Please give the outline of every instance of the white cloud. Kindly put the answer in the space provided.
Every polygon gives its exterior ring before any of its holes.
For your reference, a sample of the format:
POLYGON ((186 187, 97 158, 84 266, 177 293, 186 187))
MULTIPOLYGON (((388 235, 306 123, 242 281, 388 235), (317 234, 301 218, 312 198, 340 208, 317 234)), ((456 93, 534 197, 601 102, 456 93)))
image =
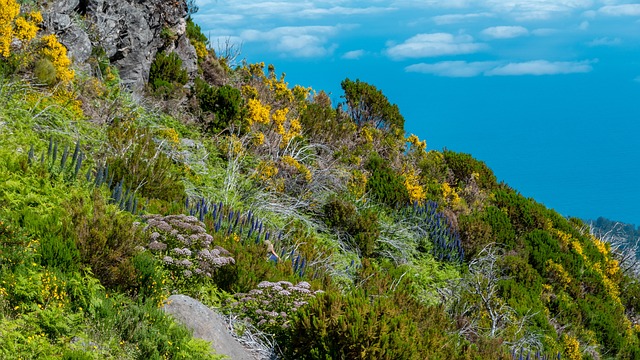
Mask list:
POLYGON ((545 60, 538 60, 534 61, 505 63, 494 61, 467 62, 465 61, 446 61, 434 63, 419 63, 405 67, 405 71, 412 72, 431 74, 438 76, 453 77, 498 76, 544 75, 554 75, 590 72, 592 70, 591 61, 563 62, 552 62, 545 60))
POLYGON ((590 25, 589 21, 584 21, 580 23, 579 28, 580 30, 584 30, 584 31, 588 30, 590 25))
POLYGON ((335 6, 337 7, 325 8, 312 8, 303 10, 298 13, 298 15, 305 17, 339 16, 367 15, 391 12, 397 10, 397 8, 389 7, 369 7, 363 8, 349 7, 335 6))
POLYGON ((621 5, 610 5, 602 7, 597 11, 603 15, 614 16, 640 16, 640 4, 623 4, 621 5))
POLYGON ((597 38, 589 42, 588 45, 593 47, 598 46, 613 46, 618 45, 622 43, 621 39, 617 37, 613 38, 607 37, 600 37, 602 38, 597 38))
POLYGON ((594 4, 594 0, 458 0, 454 1, 436 0, 427 1, 423 0, 406 0, 397 2, 406 6, 420 7, 443 8, 470 9, 474 8, 481 11, 486 10, 494 14, 511 18, 520 21, 527 21, 544 20, 563 16, 577 12, 582 12, 591 9, 594 4))
POLYGON ((413 72, 424 73, 447 77, 474 77, 480 75, 489 69, 495 66, 495 62, 477 62, 455 61, 445 61, 432 64, 422 63, 411 65, 404 68, 408 72, 413 72))
POLYGON ((497 67, 486 72, 485 75, 490 76, 507 76, 530 75, 554 75, 561 74, 584 73, 592 71, 591 61, 569 62, 552 62, 545 60, 536 60, 527 62, 511 63, 497 67))
POLYGON ((457 14, 449 14, 434 16, 432 19, 436 25, 443 25, 459 23, 467 23, 473 20, 486 18, 490 18, 495 16, 494 14, 487 12, 483 12, 479 13, 457 14))
POLYGON ((540 36, 549 36, 557 33, 558 31, 557 29, 549 28, 538 28, 540 29, 536 29, 531 32, 533 35, 540 36))
POLYGON ((337 47, 335 44, 329 44, 329 38, 336 35, 341 28, 348 28, 348 26, 340 25, 335 26, 311 26, 289 27, 280 27, 267 31, 254 30, 254 29, 242 31, 240 37, 246 42, 253 42, 264 41, 268 42, 277 50, 284 55, 299 57, 322 57, 332 54, 337 47))
POLYGON ((391 46, 386 51, 388 56, 397 60, 408 58, 415 58, 434 57, 446 55, 468 54, 480 51, 487 46, 481 43, 476 43, 472 37, 468 35, 454 35, 447 33, 431 33, 429 34, 419 34, 412 37, 400 44, 391 46))
POLYGON ((359 50, 357 50, 349 51, 342 55, 343 60, 344 59, 353 60, 357 60, 361 58, 361 57, 365 55, 365 51, 361 49, 359 50))
POLYGON ((507 39, 519 37, 528 35, 529 31, 525 28, 521 26, 497 26, 491 27, 485 29, 481 32, 484 36, 495 39, 507 39))

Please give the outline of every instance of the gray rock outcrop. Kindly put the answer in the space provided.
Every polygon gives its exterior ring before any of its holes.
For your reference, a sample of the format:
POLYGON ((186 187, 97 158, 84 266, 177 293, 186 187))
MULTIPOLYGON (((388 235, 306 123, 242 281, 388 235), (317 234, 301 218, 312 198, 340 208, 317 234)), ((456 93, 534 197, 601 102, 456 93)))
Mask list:
POLYGON ((150 67, 158 51, 175 52, 180 57, 191 78, 197 73, 197 58, 195 50, 186 36, 186 25, 187 7, 184 0, 173 1, 157 0, 58 0, 50 4, 48 10, 44 12, 45 21, 44 26, 58 35, 62 43, 68 48, 70 56, 81 65, 88 60, 94 48, 102 48, 112 64, 118 68, 122 83, 132 89, 141 88, 148 80, 150 67))
POLYGON ((175 320, 184 325, 193 332, 193 336, 210 342, 217 354, 221 354, 229 356, 232 360, 256 360, 256 357, 251 354, 243 345, 230 335, 227 330, 226 323, 220 315, 198 301, 186 295, 171 295, 163 308, 165 312, 173 316, 175 320))

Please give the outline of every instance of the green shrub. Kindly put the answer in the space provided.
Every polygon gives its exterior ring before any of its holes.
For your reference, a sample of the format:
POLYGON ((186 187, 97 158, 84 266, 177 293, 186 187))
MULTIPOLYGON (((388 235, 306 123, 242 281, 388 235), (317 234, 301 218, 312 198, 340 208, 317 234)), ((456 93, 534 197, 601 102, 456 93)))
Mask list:
POLYGON ((36 78, 40 83, 48 85, 52 85, 56 83, 57 75, 57 71, 55 67, 51 61, 45 58, 36 61, 34 68, 34 74, 36 78))
POLYGON ((205 44, 209 43, 207 36, 202 33, 202 31, 201 27, 197 24, 190 18, 187 19, 186 27, 186 31, 187 37, 191 40, 193 40, 201 42, 205 44))
POLYGON ((478 175, 477 184, 482 189, 494 189, 497 185, 497 180, 492 170, 488 168, 484 162, 475 159, 470 154, 454 152, 446 149, 443 153, 445 163, 453 173, 455 183, 451 185, 458 185, 466 183, 474 173, 478 175))
POLYGON ((89 353, 79 350, 66 350, 62 356, 62 360, 93 360, 93 356, 89 353))
POLYGON ((195 339, 191 336, 190 331, 183 326, 175 323, 158 305, 156 301, 134 302, 119 294, 114 295, 102 300, 92 320, 96 323, 101 332, 111 337, 115 335, 121 339, 121 344, 127 343, 135 346, 135 359, 186 359, 209 360, 220 359, 220 356, 212 355, 210 345, 203 340, 195 339))
POLYGON ((135 288, 138 298, 142 299, 143 301, 149 299, 159 301, 164 293, 162 289, 163 281, 164 277, 159 262, 147 251, 135 255, 132 259, 132 264, 135 270, 136 278, 135 288))
POLYGON ((358 79, 354 82, 347 78, 341 82, 341 86, 345 94, 344 96, 349 114, 354 122, 360 127, 369 124, 375 128, 379 129, 392 130, 398 129, 404 132, 404 119, 399 110, 397 104, 391 104, 384 94, 374 86, 362 81, 358 79))
POLYGON ((431 182, 442 183, 448 181, 450 170, 448 169, 442 152, 431 150, 424 157, 420 158, 418 165, 423 182, 427 183, 431 182))
POLYGON ((352 236, 355 244, 360 251, 362 256, 369 257, 373 255, 375 248, 375 240, 379 237, 380 231, 377 212, 373 209, 367 209, 358 213, 353 204, 345 200, 338 197, 333 197, 324 205, 325 221, 328 225, 345 232, 352 236))
POLYGON ((332 197, 324 206, 325 221, 329 226, 341 229, 348 232, 353 227, 354 220, 357 216, 356 206, 340 197, 332 197))
POLYGON ((402 206, 408 203, 410 199, 409 194, 404 184, 404 177, 396 173, 391 167, 386 164, 385 160, 375 153, 370 157, 365 165, 366 170, 371 174, 367 182, 367 189, 373 198, 380 202, 385 204, 390 207, 394 208, 398 206, 402 206))
POLYGON ((366 260, 359 276, 362 287, 344 295, 336 291, 329 291, 316 297, 298 311, 291 321, 291 329, 286 338, 279 340, 284 347, 284 354, 287 359, 445 359, 461 358, 466 350, 473 359, 475 350, 465 349, 460 340, 450 333, 452 327, 442 307, 429 307, 419 303, 413 298, 410 283, 406 278, 400 278, 401 274, 389 268, 373 266, 366 260))
POLYGON ((62 237, 55 232, 52 228, 51 232, 41 237, 39 251, 40 255, 39 259, 41 265, 49 267, 57 268, 64 271, 70 272, 77 271, 81 257, 72 237, 62 237))
POLYGON ((513 229, 518 236, 530 231, 545 228, 547 211, 543 205, 537 203, 532 199, 528 199, 513 191, 503 189, 494 191, 495 199, 495 206, 505 212, 511 222, 513 229))
POLYGON ((186 84, 188 80, 188 75, 186 70, 182 68, 182 61, 176 53, 165 54, 164 52, 159 52, 156 56, 155 60, 151 64, 149 76, 149 83, 154 91, 155 92, 160 95, 168 96, 177 89, 186 84))
POLYGON ((196 79, 195 86, 195 94, 201 110, 215 115, 212 119, 205 119, 203 126, 205 131, 210 132, 217 132, 227 128, 242 119, 243 109, 243 99, 239 90, 233 87, 227 85, 217 88, 211 86, 201 79, 196 79))
POLYGON ((179 175, 179 170, 173 162, 158 146, 149 128, 140 128, 135 125, 116 122, 108 128, 108 137, 112 150, 107 159, 114 183, 122 179, 127 188, 136 189, 138 195, 151 199, 157 199, 169 202, 177 202, 182 203, 184 198, 184 185, 179 175))
POLYGON ((86 203, 87 199, 75 198, 65 205, 70 214, 75 236, 76 245, 80 253, 83 264, 89 266, 94 274, 104 286, 112 288, 116 287, 127 289, 135 285, 135 270, 132 264, 132 258, 137 253, 136 246, 142 245, 142 237, 139 230, 134 225, 130 214, 119 211, 113 205, 107 205, 106 201, 97 189, 93 194, 91 205, 86 203))

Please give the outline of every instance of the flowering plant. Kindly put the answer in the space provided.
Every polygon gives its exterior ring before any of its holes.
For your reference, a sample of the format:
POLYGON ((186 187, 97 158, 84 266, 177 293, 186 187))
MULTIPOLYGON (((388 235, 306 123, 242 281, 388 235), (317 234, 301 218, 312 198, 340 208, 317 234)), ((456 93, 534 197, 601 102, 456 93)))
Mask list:
POLYGON ((167 268, 175 275, 179 274, 187 278, 194 275, 210 277, 217 268, 230 264, 234 264, 235 260, 228 251, 219 246, 212 246, 213 237, 206 232, 204 224, 195 217, 181 214, 165 216, 155 215, 146 215, 147 225, 145 229, 149 234, 149 242, 147 248, 160 257, 167 268))
POLYGON ((265 332, 275 334, 289 327, 289 317, 301 307, 307 304, 310 299, 315 298, 315 295, 324 292, 321 290, 312 291, 309 283, 304 281, 300 282, 295 285, 287 281, 272 282, 264 281, 258 284, 257 289, 252 290, 247 293, 238 293, 234 295, 236 301, 229 304, 230 311, 244 316, 244 319, 251 322, 259 329, 265 332))

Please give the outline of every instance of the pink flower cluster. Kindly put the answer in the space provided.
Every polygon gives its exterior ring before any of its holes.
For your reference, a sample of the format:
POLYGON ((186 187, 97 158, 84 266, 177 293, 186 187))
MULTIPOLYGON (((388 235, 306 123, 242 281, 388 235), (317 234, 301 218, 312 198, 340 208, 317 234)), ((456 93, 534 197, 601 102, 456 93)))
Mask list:
POLYGON ((159 215, 145 215, 146 225, 144 229, 149 235, 148 249, 160 256, 164 265, 176 274, 188 278, 194 275, 211 277, 214 270, 226 265, 234 264, 235 260, 227 250, 219 246, 212 247, 213 237, 206 232, 205 225, 194 216, 180 215, 163 216, 159 215))

